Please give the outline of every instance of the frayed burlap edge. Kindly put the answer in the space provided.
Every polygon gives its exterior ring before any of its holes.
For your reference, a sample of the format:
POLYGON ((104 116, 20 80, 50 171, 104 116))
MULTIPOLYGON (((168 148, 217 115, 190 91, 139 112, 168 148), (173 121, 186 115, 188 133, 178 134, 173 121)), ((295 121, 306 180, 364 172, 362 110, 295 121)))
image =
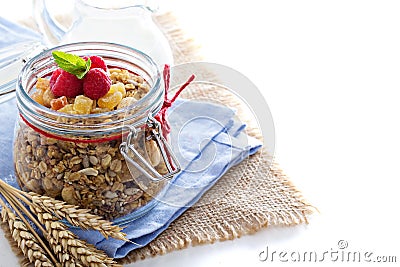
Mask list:
POLYGON ((205 244, 211 244, 217 241, 231 240, 245 235, 254 233, 268 226, 290 226, 308 222, 308 216, 314 212, 315 208, 306 202, 301 193, 290 181, 277 164, 271 162, 265 151, 261 151, 240 164, 231 168, 210 191, 205 194, 196 206, 190 208, 175 221, 159 236, 145 247, 132 251, 124 258, 119 260, 120 263, 126 264, 185 248, 205 244), (245 174, 240 170, 246 166, 251 172, 245 174), (252 175, 260 176, 264 174, 264 179, 258 177, 251 179, 252 175), (216 194, 223 192, 223 196, 215 198, 216 194), (236 173, 241 173, 239 179, 234 177, 236 173))

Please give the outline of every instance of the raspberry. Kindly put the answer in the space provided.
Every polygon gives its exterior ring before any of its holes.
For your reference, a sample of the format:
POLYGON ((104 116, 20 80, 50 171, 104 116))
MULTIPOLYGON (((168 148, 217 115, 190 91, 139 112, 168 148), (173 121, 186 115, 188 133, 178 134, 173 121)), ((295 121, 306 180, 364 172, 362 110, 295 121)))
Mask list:
POLYGON ((104 70, 106 73, 108 70, 107 66, 103 59, 99 56, 90 56, 91 62, 91 69, 96 68, 100 68, 104 70))
POLYGON ((83 80, 83 90, 85 95, 93 100, 98 99, 103 96, 109 91, 111 84, 111 80, 110 78, 104 70, 100 68, 93 68, 86 74, 83 80))
POLYGON ((59 76, 63 71, 61 68, 59 68, 55 70, 52 74, 50 80, 50 88, 52 88, 56 81, 59 76))
POLYGON ((91 61, 91 65, 90 69, 96 68, 100 68, 107 72, 108 70, 107 66, 102 57, 98 56, 93 56, 87 57, 89 56, 84 56, 82 57, 86 62, 89 57, 91 61))
MULTIPOLYGON (((57 97, 63 96, 70 97, 74 97, 82 93, 82 80, 78 79, 75 75, 69 73, 61 69, 60 71, 56 70, 54 76, 55 81, 53 85, 51 88, 52 93, 57 97)), ((53 74, 52 77, 53 79, 53 74)))

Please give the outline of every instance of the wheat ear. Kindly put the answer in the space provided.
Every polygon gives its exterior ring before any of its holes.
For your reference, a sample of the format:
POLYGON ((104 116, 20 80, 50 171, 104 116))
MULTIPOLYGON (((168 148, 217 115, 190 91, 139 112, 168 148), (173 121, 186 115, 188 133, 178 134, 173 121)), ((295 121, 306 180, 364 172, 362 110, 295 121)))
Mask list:
MULTIPOLYGON (((51 253, 45 243, 39 241, 35 235, 37 235, 32 226, 27 223, 22 221, 21 218, 16 216, 11 210, 4 202, 0 197, 0 204, 2 207, 1 215, 4 223, 8 221, 8 226, 12 237, 16 242, 18 246, 27 259, 37 267, 39 266, 48 267, 53 266, 57 263, 54 257, 51 253), (54 264, 49 258, 50 257, 54 262, 54 264), (46 253, 45 248, 47 251, 46 253)), ((4 192, 2 192, 3 196, 7 199, 4 192)))
POLYGON ((19 190, 5 183, 4 186, 8 187, 12 193, 22 200, 28 205, 33 205, 34 208, 39 207, 45 211, 53 214, 60 219, 66 219, 71 225, 86 229, 91 229, 99 231, 105 238, 111 237, 128 242, 132 242, 126 238, 126 234, 121 231, 124 229, 117 225, 113 225, 110 221, 105 220, 101 217, 90 213, 90 210, 80 208, 77 206, 68 204, 64 202, 47 196, 43 196, 32 192, 27 193, 19 190), (27 198, 31 201, 26 201, 27 198))
POLYGON ((125 241, 129 241, 126 237, 126 233, 120 232, 124 229, 117 225, 113 225, 110 221, 105 220, 101 217, 90 213, 90 210, 86 209, 82 209, 76 206, 68 204, 62 201, 56 200, 52 198, 45 196, 41 196, 34 193, 30 192, 32 203, 39 206, 49 213, 54 213, 59 219, 64 218, 71 224, 79 227, 83 229, 91 229, 99 231, 105 238, 112 237, 121 240, 125 241))
POLYGON ((55 265, 50 261, 42 247, 39 246, 37 241, 22 221, 18 219, 15 215, 11 210, 7 209, 3 207, 2 214, 3 222, 9 221, 8 222, 9 229, 13 239, 17 242, 18 246, 26 257, 28 258, 30 262, 37 266, 50 267, 55 265))
POLYGON ((113 259, 108 257, 105 252, 96 248, 92 245, 84 241, 79 239, 75 234, 68 230, 68 227, 51 214, 45 211, 39 207, 36 207, 34 211, 38 216, 38 220, 45 226, 47 233, 47 238, 51 245, 57 246, 57 250, 62 251, 66 255, 71 255, 75 258, 82 262, 84 266, 91 266, 95 267, 100 266, 102 267, 107 266, 111 266, 115 267, 120 266, 113 259))
POLYGON ((104 251, 100 250, 80 239, 68 229, 66 225, 59 221, 59 217, 53 212, 48 212, 37 203, 32 203, 32 196, 14 188, 0 180, 0 192, 15 211, 19 217, 23 220, 25 224, 31 227, 21 212, 22 212, 36 225, 46 238, 51 248, 58 259, 58 261, 48 247, 38 235, 33 231, 36 238, 51 258, 55 266, 79 267, 87 266, 94 267, 107 267, 121 267, 114 260, 106 255, 104 251), (21 203, 23 202, 29 206, 30 211, 21 203), (37 217, 33 216, 34 213, 37 217))

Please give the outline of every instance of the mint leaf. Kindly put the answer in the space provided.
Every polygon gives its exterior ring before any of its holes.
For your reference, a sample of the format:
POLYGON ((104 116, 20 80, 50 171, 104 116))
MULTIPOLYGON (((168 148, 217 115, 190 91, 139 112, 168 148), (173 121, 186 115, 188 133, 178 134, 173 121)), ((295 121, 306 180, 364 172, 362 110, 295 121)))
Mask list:
POLYGON ((91 60, 89 59, 86 61, 82 58, 76 55, 59 51, 53 51, 52 54, 55 60, 55 61, 60 68, 76 76, 77 78, 82 79, 89 70, 91 65, 91 60))
POLYGON ((90 69, 91 65, 91 61, 89 57, 86 62, 85 60, 85 70, 82 72, 78 74, 73 74, 75 75, 79 78, 77 79, 83 79, 83 78, 90 69))

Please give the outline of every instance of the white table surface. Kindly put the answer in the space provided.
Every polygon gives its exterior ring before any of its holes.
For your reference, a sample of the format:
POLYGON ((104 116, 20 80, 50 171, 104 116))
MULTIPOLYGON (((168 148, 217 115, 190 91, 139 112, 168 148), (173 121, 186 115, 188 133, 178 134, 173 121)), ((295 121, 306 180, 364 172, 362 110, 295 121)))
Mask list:
MULTIPOLYGON (((398 226, 400 135, 399 119, 400 111, 400 15, 400 1, 359 1, 347 0, 325 1, 254 1, 174 1, 162 1, 161 8, 166 9, 172 8, 183 26, 203 47, 203 53, 209 61, 224 64, 234 68, 249 77, 261 90, 271 110, 275 122, 276 134, 276 160, 310 203, 316 206, 320 212, 311 217, 309 224, 283 228, 273 227, 235 240, 190 248, 136 263, 128 266, 222 266, 284 266, 291 263, 297 266, 310 266, 310 263, 293 262, 287 255, 288 262, 280 262, 276 255, 274 260, 260 261, 259 254, 268 247, 272 251, 292 253, 314 251, 321 257, 324 251, 371 252, 370 261, 376 260, 375 256, 397 256, 397 265, 400 260, 398 249, 400 234, 398 226), (348 249, 338 250, 338 240, 347 241, 348 249)), ((0 233, 0 266, 17 266, 17 261, 4 237, 0 233)), ((334 257, 327 254, 322 262, 312 264, 320 266, 357 265, 353 263, 333 262, 334 257)), ((396 266, 395 263, 370 263, 366 266, 396 266)), ((8 12, 6 16, 19 16, 8 12)))

